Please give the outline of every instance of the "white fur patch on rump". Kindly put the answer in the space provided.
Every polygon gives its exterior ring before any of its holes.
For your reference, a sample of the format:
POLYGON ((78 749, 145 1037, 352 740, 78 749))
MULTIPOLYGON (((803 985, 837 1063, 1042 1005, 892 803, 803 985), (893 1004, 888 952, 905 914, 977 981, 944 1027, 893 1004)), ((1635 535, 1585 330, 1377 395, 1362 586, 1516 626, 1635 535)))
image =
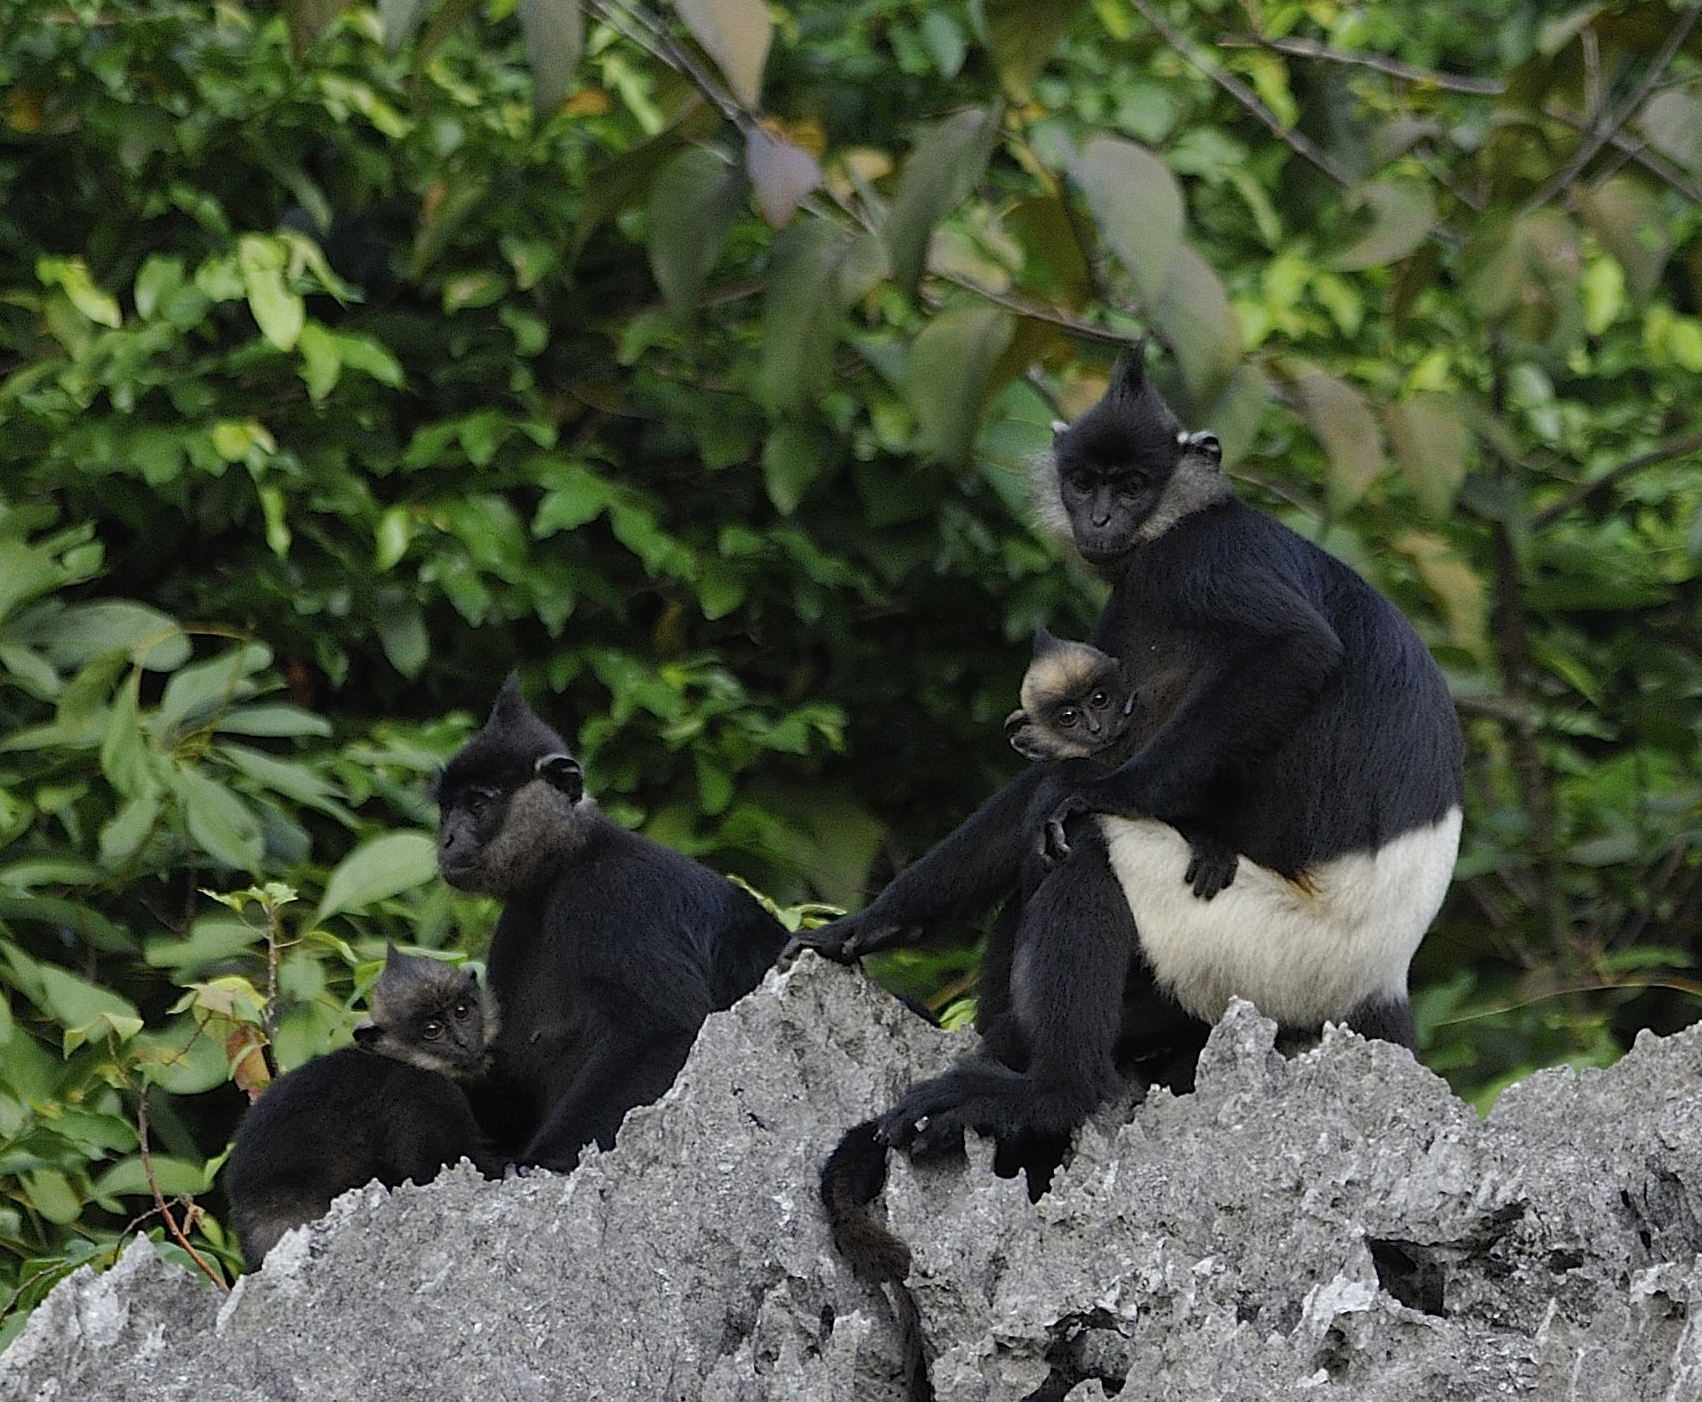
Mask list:
POLYGON ((1349 853, 1321 865, 1302 887, 1241 856, 1233 884, 1210 901, 1198 899, 1183 879, 1189 860, 1188 842, 1176 829, 1155 820, 1099 816, 1113 868, 1129 903, 1145 954, 1160 985, 1191 1014, 1216 1023, 1233 995, 1245 998, 1284 1026, 1307 1027, 1338 1019, 1369 996, 1405 997, 1409 962, 1442 903, 1453 873, 1461 829, 1461 812, 1456 806, 1433 825, 1405 833, 1374 852, 1349 853))

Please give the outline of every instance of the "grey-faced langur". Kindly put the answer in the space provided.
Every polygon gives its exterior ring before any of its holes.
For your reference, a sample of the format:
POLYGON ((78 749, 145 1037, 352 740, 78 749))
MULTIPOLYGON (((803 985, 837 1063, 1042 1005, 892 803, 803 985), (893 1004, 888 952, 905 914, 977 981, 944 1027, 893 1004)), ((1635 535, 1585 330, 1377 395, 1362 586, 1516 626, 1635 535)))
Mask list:
MULTIPOLYGON (((1008 1143, 1064 1135, 1125 1084, 1122 1073, 1186 1062, 1166 1079, 1190 1078, 1193 1057, 1232 996, 1247 997, 1290 1034, 1314 1033, 1327 1019, 1411 1047, 1408 964, 1444 898, 1457 852, 1461 815, 1461 732, 1441 673, 1404 616, 1349 567, 1234 495, 1213 435, 1185 430, 1145 378, 1139 353, 1120 362, 1105 397, 1072 426, 1060 426, 1036 473, 1041 512, 1112 587, 1091 642, 1138 671, 1142 694, 1125 741, 1129 756, 1109 771, 1087 759, 1046 760, 1028 768, 895 879, 866 908, 796 940, 840 959, 916 941, 935 928, 1014 896, 1016 913, 996 924, 981 975, 978 1049, 909 1091, 892 1110, 850 1133, 841 1148, 884 1145, 921 1153, 954 1147, 970 1127, 1008 1143), (1191 830, 1221 842, 1238 857, 1233 884, 1205 901, 1187 887, 1191 830)), ((837 1178, 821 1185, 831 1213, 880 1180, 873 1166, 837 1154, 837 1178)), ((890 1251, 865 1272, 889 1285, 898 1260, 890 1251)))
POLYGON ((375 1179, 392 1188, 405 1181, 426 1184, 445 1166, 467 1158, 487 1177, 500 1177, 506 1163, 489 1148, 462 1085, 484 1072, 497 1018, 471 970, 430 958, 402 953, 392 945, 369 1001, 369 1014, 355 1028, 355 1045, 313 1059, 279 1078, 245 1114, 224 1174, 233 1221, 246 1263, 256 1269, 286 1230, 323 1216, 336 1196, 375 1179))
POLYGON ((586 793, 582 770, 559 735, 530 710, 512 676, 499 694, 485 725, 448 763, 435 789, 440 808, 438 863, 445 880, 460 889, 496 896, 504 905, 488 954, 488 984, 505 1011, 491 1075, 474 1092, 475 1108, 499 1146, 521 1162, 567 1172, 590 1142, 608 1149, 627 1110, 656 1100, 672 1084, 707 1013, 727 1007, 755 987, 785 944, 786 931, 753 897, 725 877, 608 819, 586 793))
MULTIPOLYGON (((1088 643, 1058 639, 1042 626, 1036 630, 1032 660, 1020 686, 1021 707, 1005 719, 1006 737, 1017 752, 1032 760, 1092 759, 1112 770, 1131 756, 1134 746, 1126 742, 1135 730, 1139 686, 1119 660, 1088 643)), ((1237 866, 1236 852, 1222 840, 1197 825, 1180 826, 1189 844, 1189 864, 1181 876, 1199 898, 1208 900, 1232 883, 1237 866)))

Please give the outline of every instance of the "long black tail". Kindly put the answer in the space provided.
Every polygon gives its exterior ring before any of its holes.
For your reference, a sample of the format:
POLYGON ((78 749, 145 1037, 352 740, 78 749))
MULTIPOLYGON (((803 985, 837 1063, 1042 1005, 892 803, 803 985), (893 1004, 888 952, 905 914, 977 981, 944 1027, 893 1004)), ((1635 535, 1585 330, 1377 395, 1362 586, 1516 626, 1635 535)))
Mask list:
POLYGON ((932 1402, 935 1396, 928 1370, 927 1348, 919 1309, 906 1281, 913 1260, 906 1243, 872 1219, 866 1209, 883 1188, 887 1177, 887 1150, 875 1136, 875 1119, 854 1126, 845 1134, 822 1168, 820 1192, 835 1247, 859 1277, 884 1289, 897 1324, 908 1402, 932 1402))

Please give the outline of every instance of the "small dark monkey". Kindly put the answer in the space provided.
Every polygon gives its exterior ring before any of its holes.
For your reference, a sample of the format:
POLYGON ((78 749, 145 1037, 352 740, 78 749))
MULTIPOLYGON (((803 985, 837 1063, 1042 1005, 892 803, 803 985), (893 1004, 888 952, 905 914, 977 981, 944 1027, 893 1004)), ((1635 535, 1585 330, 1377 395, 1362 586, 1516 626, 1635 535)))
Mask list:
MULTIPOLYGON (((1036 629, 1033 658, 1020 686, 1021 707, 1005 720, 1005 733, 1013 748, 1030 760, 1091 758, 1111 770, 1129 758, 1133 748, 1124 742, 1134 726, 1139 689, 1118 660, 1088 643, 1059 640, 1042 626, 1036 629)), ((1201 899, 1209 900, 1232 883, 1238 863, 1234 849, 1195 823, 1181 829, 1189 844, 1189 863, 1181 877, 1201 899)))
POLYGON ((443 877, 455 887, 497 897, 505 904, 487 958, 489 986, 505 1011, 491 1077, 474 1092, 475 1107, 499 1146, 522 1162, 567 1172, 590 1142, 608 1149, 627 1110, 656 1100, 672 1084, 707 1013, 725 1008, 756 986, 785 943, 786 932, 748 893, 694 861, 612 822, 587 795, 581 768, 558 735, 528 708, 513 677, 504 686, 484 727, 450 760, 435 789, 441 811, 438 858, 443 877))
POLYGON ((233 1221, 246 1262, 255 1269, 286 1230, 323 1216, 337 1195, 375 1179, 388 1186, 431 1181, 442 1167, 467 1157, 486 1177, 499 1177, 505 1164, 488 1147, 461 1084, 483 1072, 495 1019, 471 971, 436 960, 402 953, 392 945, 370 1000, 370 1014, 355 1029, 356 1045, 311 1060, 275 1082, 244 1116, 225 1174, 233 1221))

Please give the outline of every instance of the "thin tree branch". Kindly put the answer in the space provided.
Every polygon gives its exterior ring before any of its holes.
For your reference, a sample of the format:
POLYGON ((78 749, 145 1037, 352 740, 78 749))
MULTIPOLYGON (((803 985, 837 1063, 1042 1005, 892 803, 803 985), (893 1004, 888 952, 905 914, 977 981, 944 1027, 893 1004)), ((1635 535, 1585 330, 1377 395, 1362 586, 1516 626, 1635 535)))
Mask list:
POLYGON ((1334 49, 1315 41, 1302 38, 1271 39, 1255 36, 1246 37, 1232 36, 1218 41, 1218 46, 1224 48, 1263 48, 1292 56, 1367 68, 1397 79, 1471 96, 1497 96, 1505 92, 1505 84, 1496 80, 1476 79, 1424 69, 1379 54, 1334 49))
POLYGON ((588 9, 623 36, 690 81, 725 119, 743 131, 756 122, 756 116, 741 105, 721 83, 683 46, 676 40, 664 22, 632 0, 586 0, 588 9), (638 32, 622 24, 621 19, 636 27, 638 32))
POLYGON ((1218 85, 1294 151, 1343 188, 1351 187, 1355 182, 1352 176, 1332 157, 1301 133, 1285 125, 1267 105, 1244 83, 1227 72, 1159 13, 1150 0, 1131 0, 1134 7, 1187 61, 1218 85))
MULTIPOLYGON (((1617 130, 1610 138, 1610 144, 1617 150, 1624 153, 1634 162, 1694 203, 1702 205, 1702 186, 1690 180, 1681 169, 1644 143, 1617 130)), ((1543 115, 1561 122, 1580 134, 1588 129, 1583 119, 1556 104, 1547 104, 1542 109, 1543 115)))
POLYGON ((1109 345, 1126 346, 1130 339, 1127 333, 1077 318, 1047 305, 1013 294, 995 292, 961 275, 930 270, 930 276, 970 292, 1014 314, 1053 325, 1085 339, 1109 345))
POLYGON ((1575 180, 1589 163, 1642 108, 1649 94, 1658 83, 1668 64, 1702 17, 1702 9, 1690 9, 1673 27, 1661 49, 1634 90, 1607 121, 1592 122, 1593 129, 1584 135, 1571 160, 1521 206, 1521 213, 1528 213, 1546 204, 1575 180))
POLYGON ((223 1275, 200 1255, 170 1210, 158 1185, 153 1164, 149 1134, 148 1087, 144 1085, 138 1089, 137 1125, 140 1156, 147 1182, 158 1212, 171 1236, 207 1278, 223 1291, 230 1288, 223 1275))
POLYGON ((1562 499, 1533 514, 1529 524, 1533 530, 1545 529, 1589 497, 1644 469, 1690 453, 1702 451, 1702 428, 1666 443, 1576 487, 1562 499))

